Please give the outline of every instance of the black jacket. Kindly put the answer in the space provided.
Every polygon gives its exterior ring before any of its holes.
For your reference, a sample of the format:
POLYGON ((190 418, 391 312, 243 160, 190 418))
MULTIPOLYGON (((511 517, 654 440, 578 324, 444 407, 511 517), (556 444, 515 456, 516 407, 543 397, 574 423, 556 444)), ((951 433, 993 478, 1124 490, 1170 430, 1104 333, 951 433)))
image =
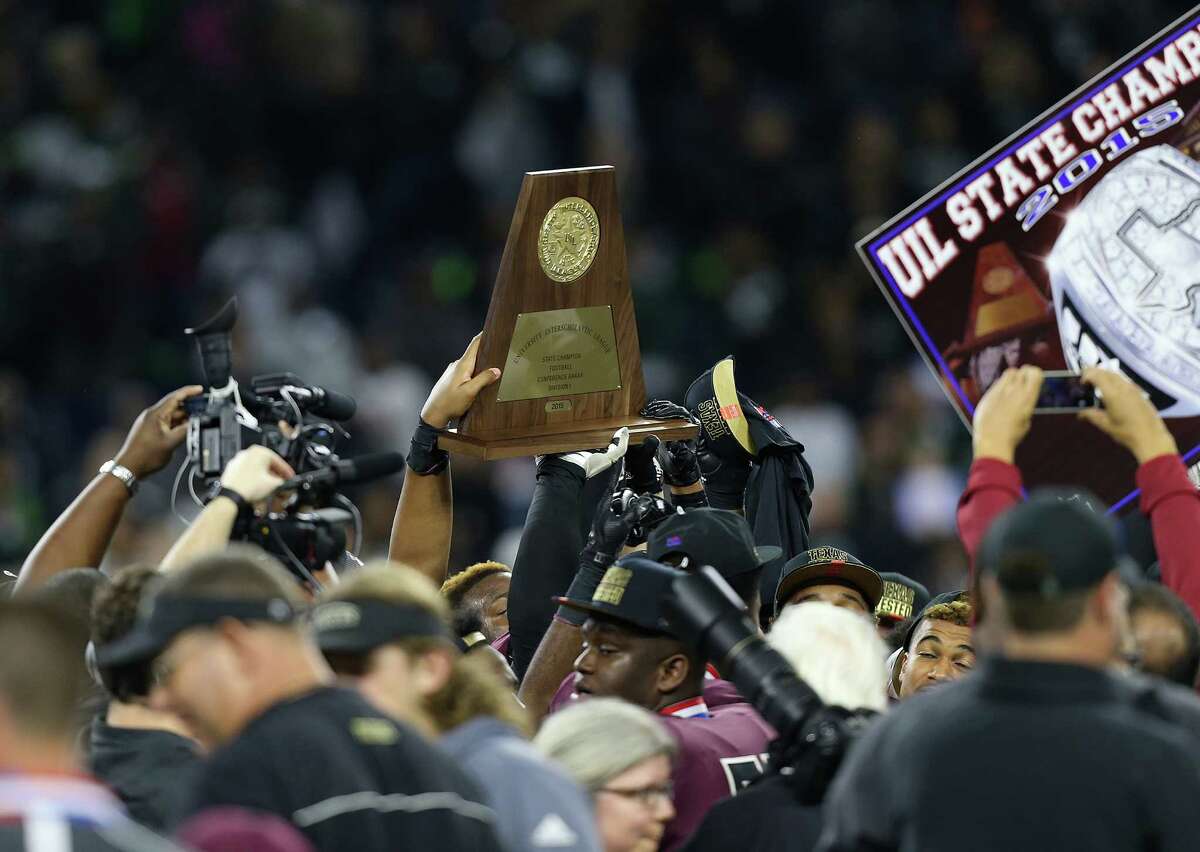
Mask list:
POLYGON ((817 804, 800 804, 787 778, 775 773, 765 777, 740 794, 717 803, 708 813, 694 834, 682 848, 680 852, 725 852, 729 850, 754 850, 760 852, 807 852, 815 846, 821 831, 821 806, 817 804))
POLYGON ((1200 699, 1194 691, 1156 676, 1133 672, 1120 679, 1122 687, 1129 691, 1136 706, 1148 713, 1178 726, 1200 742, 1200 699))
POLYGON ((181 813, 185 796, 199 767, 200 758, 193 741, 166 731, 114 727, 106 723, 101 714, 93 719, 90 734, 89 767, 93 775, 116 794, 135 821, 160 832, 167 832, 173 828, 181 813))
POLYGON ((251 722, 235 739, 213 753, 203 765, 185 810, 190 815, 225 805, 268 812, 284 818, 302 831, 319 852, 399 852, 403 850, 447 849, 495 852, 501 848, 494 829, 495 813, 481 803, 483 794, 448 754, 407 727, 381 715, 355 692, 334 688, 321 688, 274 705, 251 722))
POLYGON ((1139 706, 1138 693, 1116 675, 1077 666, 988 659, 972 677, 905 702, 883 717, 855 744, 827 796, 821 851, 882 850, 998 852, 1079 849, 1091 852, 1172 852, 1196 849, 1195 829, 1189 817, 1200 797, 1200 750, 1191 734, 1139 706))
MULTIPOLYGON (((781 738, 772 744, 767 773, 743 791, 716 804, 683 848, 682 852, 724 852, 731 849, 744 849, 759 852, 808 852, 815 847, 822 829, 822 807, 830 777, 841 756, 820 757, 801 739, 789 746, 781 738)), ((834 706, 823 711, 828 719, 836 720, 846 748, 872 724, 877 714, 866 710, 850 712, 834 706)))

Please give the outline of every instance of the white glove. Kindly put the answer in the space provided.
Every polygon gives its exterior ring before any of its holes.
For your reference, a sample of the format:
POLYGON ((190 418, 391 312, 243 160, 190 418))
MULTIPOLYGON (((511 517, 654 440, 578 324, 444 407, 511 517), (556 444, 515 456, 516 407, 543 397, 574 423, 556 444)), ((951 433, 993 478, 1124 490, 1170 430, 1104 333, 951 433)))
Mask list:
MULTIPOLYGON (((627 427, 622 427, 615 432, 609 446, 605 450, 593 451, 580 451, 569 453, 560 454, 556 457, 579 467, 584 471, 585 478, 589 479, 602 472, 607 470, 624 457, 629 444, 629 435, 627 427)), ((545 456, 538 456, 535 463, 540 465, 545 456)))

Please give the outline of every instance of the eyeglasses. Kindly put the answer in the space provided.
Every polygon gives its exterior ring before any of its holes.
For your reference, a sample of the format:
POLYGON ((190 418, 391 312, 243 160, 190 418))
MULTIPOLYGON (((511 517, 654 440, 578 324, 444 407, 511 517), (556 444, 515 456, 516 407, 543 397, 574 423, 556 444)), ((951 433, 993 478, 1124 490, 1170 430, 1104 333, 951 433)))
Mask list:
POLYGON ((167 687, 174 676, 187 660, 196 655, 203 647, 198 645, 189 652, 181 654, 178 646, 174 650, 174 654, 166 653, 161 654, 152 661, 149 666, 149 673, 152 686, 167 687))
POLYGON ((150 680, 152 685, 158 687, 167 687, 178 669, 181 661, 177 660, 172 660, 166 655, 161 655, 153 660, 149 667, 150 680))
POLYGON ((663 783, 634 789, 599 788, 599 792, 605 792, 636 800, 644 806, 648 807, 654 804, 656 800, 665 800, 669 802, 673 799, 674 786, 671 780, 663 783))

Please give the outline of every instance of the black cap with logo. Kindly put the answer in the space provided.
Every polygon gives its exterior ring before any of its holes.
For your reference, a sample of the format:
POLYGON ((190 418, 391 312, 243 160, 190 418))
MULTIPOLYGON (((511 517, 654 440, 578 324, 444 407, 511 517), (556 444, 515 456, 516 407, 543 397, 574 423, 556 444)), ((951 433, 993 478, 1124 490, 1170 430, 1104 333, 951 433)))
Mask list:
POLYGON ((720 509, 696 508, 669 517, 657 526, 647 539, 646 557, 659 563, 674 554, 686 555, 688 559, 687 570, 696 571, 703 565, 712 565, 725 580, 756 570, 782 554, 782 550, 774 546, 755 546, 751 529, 745 519, 735 512, 720 509))
POLYGON ((685 397, 686 406, 699 419, 707 441, 716 453, 722 457, 735 458, 740 454, 753 458, 767 447, 803 448, 769 412, 737 388, 734 376, 734 358, 726 357, 696 379, 688 388, 685 397))
POLYGON ((590 600, 576 600, 560 596, 554 600, 561 605, 624 622, 644 630, 664 634, 671 634, 667 623, 660 613, 660 600, 671 592, 671 583, 681 575, 679 571, 651 560, 640 554, 630 554, 621 558, 608 568, 590 600))
POLYGON ((880 572, 880 576, 883 581, 883 592, 875 610, 876 617, 882 622, 900 622, 921 611, 930 602, 930 593, 924 585, 902 574, 891 572, 880 572))
POLYGON ((790 597, 803 587, 819 584, 842 584, 857 590, 863 597, 869 612, 873 613, 883 594, 883 580, 877 572, 846 551, 834 547, 824 546, 810 549, 788 561, 784 566, 774 597, 774 611, 777 616, 790 597))
POLYGON ((401 604, 374 598, 351 598, 321 602, 310 611, 309 620, 321 652, 366 653, 382 645, 403 639, 414 638, 442 639, 451 642, 452 638, 449 628, 437 615, 422 607, 410 604, 401 604))
POLYGON ((201 598, 154 594, 142 601, 135 624, 128 633, 113 642, 95 649, 96 662, 104 667, 144 662, 158 656, 180 634, 193 627, 212 626, 225 619, 280 624, 290 624, 298 615, 297 610, 284 598, 257 600, 201 598))
POLYGON ((987 532, 980 547, 977 564, 980 570, 992 574, 1006 592, 1052 598, 1064 593, 1096 586, 1107 574, 1120 568, 1121 558, 1116 524, 1108 515, 1090 508, 1104 504, 1092 495, 1059 489, 1042 489, 998 518, 987 532))

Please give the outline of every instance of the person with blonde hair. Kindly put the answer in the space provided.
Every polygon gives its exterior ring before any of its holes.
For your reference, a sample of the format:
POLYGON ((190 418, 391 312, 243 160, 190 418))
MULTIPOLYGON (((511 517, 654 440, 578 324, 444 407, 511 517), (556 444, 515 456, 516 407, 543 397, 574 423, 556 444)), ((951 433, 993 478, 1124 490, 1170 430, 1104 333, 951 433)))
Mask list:
POLYGON ((497 812, 499 834, 509 850, 556 849, 599 850, 586 797, 564 772, 540 756, 524 739, 530 720, 515 696, 495 672, 492 662, 476 651, 462 653, 451 630, 451 610, 445 598, 427 577, 408 567, 393 563, 379 563, 361 568, 321 596, 310 617, 319 647, 336 673, 353 681, 360 693, 384 713, 409 724, 440 743, 483 788, 485 801, 497 812))
POLYGON ((485 561, 471 565, 447 579, 441 587, 441 593, 450 605, 455 633, 471 645, 483 641, 495 643, 507 637, 509 631, 508 610, 508 597, 512 574, 510 566, 494 561, 485 561))
POLYGON ((534 739, 534 745, 544 754, 558 763, 594 798, 596 823, 605 852, 651 852, 658 849, 667 823, 675 817, 671 783, 672 761, 679 748, 671 735, 651 712, 616 698, 594 698, 566 708, 548 718, 534 739))

